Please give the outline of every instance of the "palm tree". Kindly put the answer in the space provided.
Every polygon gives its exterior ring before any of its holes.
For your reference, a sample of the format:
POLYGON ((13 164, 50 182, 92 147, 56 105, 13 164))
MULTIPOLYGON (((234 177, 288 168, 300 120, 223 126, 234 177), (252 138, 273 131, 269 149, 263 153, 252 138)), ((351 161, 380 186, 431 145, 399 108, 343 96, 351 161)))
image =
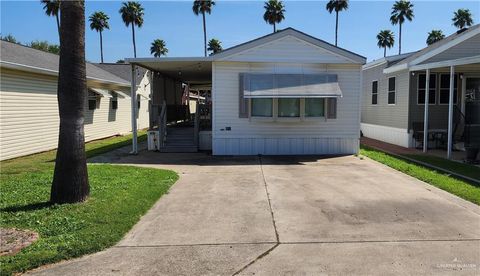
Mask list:
POLYGON ((281 21, 285 19, 284 12, 285 14, 285 7, 282 1, 278 0, 268 0, 270 1, 264 3, 264 6, 265 12, 263 16, 264 19, 268 24, 273 25, 273 31, 275 34, 276 30, 276 24, 281 22, 281 21))
POLYGON ((208 49, 206 50, 213 52, 210 54, 214 54, 219 52, 223 50, 221 44, 221 43, 218 39, 212 38, 208 43, 208 49))
POLYGON ((388 30, 381 30, 377 35, 377 44, 379 48, 384 48, 384 57, 386 57, 386 48, 392 48, 394 45, 394 35, 392 31, 388 30))
POLYGON ((58 145, 56 156, 55 166, 50 198, 51 203, 71 203, 85 201, 89 194, 89 186, 86 162, 84 128, 84 115, 87 96, 85 53, 85 10, 83 1, 64 1, 61 5, 60 47, 58 83, 58 104, 60 121, 58 145))
POLYGON ((105 29, 109 29, 109 21, 108 23, 109 18, 106 14, 101 11, 97 11, 99 12, 94 12, 89 18, 90 24, 90 28, 95 31, 99 32, 100 38, 101 63, 103 63, 104 62, 103 57, 103 44, 102 31, 105 29))
POLYGON ((456 27, 461 30, 462 29, 466 27, 469 27, 473 25, 473 22, 472 15, 469 9, 458 9, 458 10, 454 12, 454 17, 452 18, 453 24, 456 27))
POLYGON ((60 37, 60 26, 59 13, 58 15, 60 8, 60 0, 41 0, 41 3, 44 5, 43 8, 48 16, 55 16, 57 25, 58 33, 60 37))
POLYGON ((344 10, 348 9, 348 0, 331 0, 326 4, 326 8, 331 14, 334 10, 336 13, 336 18, 335 37, 335 46, 337 46, 338 30, 338 18, 339 12, 344 10))
POLYGON ((123 22, 124 22, 127 27, 131 24, 132 30, 132 37, 134 52, 134 56, 136 59, 136 51, 135 34, 135 30, 134 26, 142 27, 143 23, 144 10, 140 3, 132 1, 127 1, 129 2, 123 2, 119 12, 121 14, 123 22))
POLYGON ((205 13, 211 14, 212 7, 215 5, 215 1, 211 0, 194 0, 192 9, 194 14, 198 16, 200 14, 202 14, 203 22, 204 45, 204 55, 207 56, 207 44, 206 23, 206 18, 205 13))
POLYGON ((13 43, 20 44, 17 40, 12 34, 8 34, 7 36, 0 37, 1 40, 13 43))
POLYGON ((150 51, 154 56, 155 57, 161 57, 162 55, 164 56, 168 53, 168 49, 166 48, 166 44, 164 40, 160 39, 156 39, 152 42, 151 46, 150 51))
POLYGON ((432 30, 432 31, 428 33, 428 36, 426 41, 427 45, 430 45, 445 38, 445 36, 441 30, 432 30))
POLYGON ((414 16, 413 11, 413 4, 410 3, 410 1, 404 0, 400 0, 395 2, 392 8, 392 10, 390 20, 393 25, 399 24, 399 54, 401 54, 401 49, 402 29, 402 24, 406 21, 404 20, 412 21, 414 16))

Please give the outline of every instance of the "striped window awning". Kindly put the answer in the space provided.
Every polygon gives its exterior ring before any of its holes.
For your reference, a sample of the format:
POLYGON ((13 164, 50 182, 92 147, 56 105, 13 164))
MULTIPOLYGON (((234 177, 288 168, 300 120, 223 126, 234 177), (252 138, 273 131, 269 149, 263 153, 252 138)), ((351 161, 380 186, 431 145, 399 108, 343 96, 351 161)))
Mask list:
POLYGON ((112 98, 112 96, 109 92, 108 90, 97 88, 89 88, 91 91, 103 97, 110 98, 112 98))
POLYGON ((268 74, 246 73, 244 75, 244 97, 247 98, 331 98, 342 97, 342 92, 338 83, 336 74, 268 74))

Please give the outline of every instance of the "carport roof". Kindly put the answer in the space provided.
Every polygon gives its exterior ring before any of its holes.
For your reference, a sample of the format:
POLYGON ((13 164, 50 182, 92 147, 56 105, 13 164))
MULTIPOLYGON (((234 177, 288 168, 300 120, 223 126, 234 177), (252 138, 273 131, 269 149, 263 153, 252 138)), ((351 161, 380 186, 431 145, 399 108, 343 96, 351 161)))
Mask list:
POLYGON ((212 59, 209 57, 173 57, 171 58, 164 57, 160 58, 141 58, 125 59, 129 63, 143 67, 153 71, 159 72, 164 75, 192 85, 205 84, 211 83, 212 75, 212 59))

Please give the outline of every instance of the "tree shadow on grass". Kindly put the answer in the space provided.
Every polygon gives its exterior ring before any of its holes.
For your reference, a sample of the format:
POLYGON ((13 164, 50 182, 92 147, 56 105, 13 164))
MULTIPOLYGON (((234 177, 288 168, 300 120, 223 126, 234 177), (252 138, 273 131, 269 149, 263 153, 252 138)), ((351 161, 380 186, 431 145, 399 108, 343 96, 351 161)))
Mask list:
POLYGON ((53 205, 51 202, 37 202, 39 203, 35 203, 24 205, 20 205, 5 207, 0 209, 0 211, 5 212, 19 212, 34 211, 39 210, 50 207, 53 205))

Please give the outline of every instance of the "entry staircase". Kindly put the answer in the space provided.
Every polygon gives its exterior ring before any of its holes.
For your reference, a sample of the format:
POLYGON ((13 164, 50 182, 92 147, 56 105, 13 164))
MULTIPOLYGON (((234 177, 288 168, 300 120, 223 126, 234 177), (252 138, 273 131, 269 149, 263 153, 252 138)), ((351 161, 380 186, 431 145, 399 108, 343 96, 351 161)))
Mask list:
POLYGON ((163 144, 158 151, 163 152, 167 152, 184 153, 197 152, 198 148, 195 142, 194 127, 184 126, 186 127, 176 126, 168 126, 166 129, 166 138, 163 144))
POLYGON ((173 122, 168 123, 167 116, 167 107, 165 101, 162 105, 158 120, 159 128, 159 144, 158 151, 162 152, 179 153, 189 153, 198 151, 198 142, 199 120, 199 109, 197 108, 192 126, 188 120, 181 123, 173 122))

